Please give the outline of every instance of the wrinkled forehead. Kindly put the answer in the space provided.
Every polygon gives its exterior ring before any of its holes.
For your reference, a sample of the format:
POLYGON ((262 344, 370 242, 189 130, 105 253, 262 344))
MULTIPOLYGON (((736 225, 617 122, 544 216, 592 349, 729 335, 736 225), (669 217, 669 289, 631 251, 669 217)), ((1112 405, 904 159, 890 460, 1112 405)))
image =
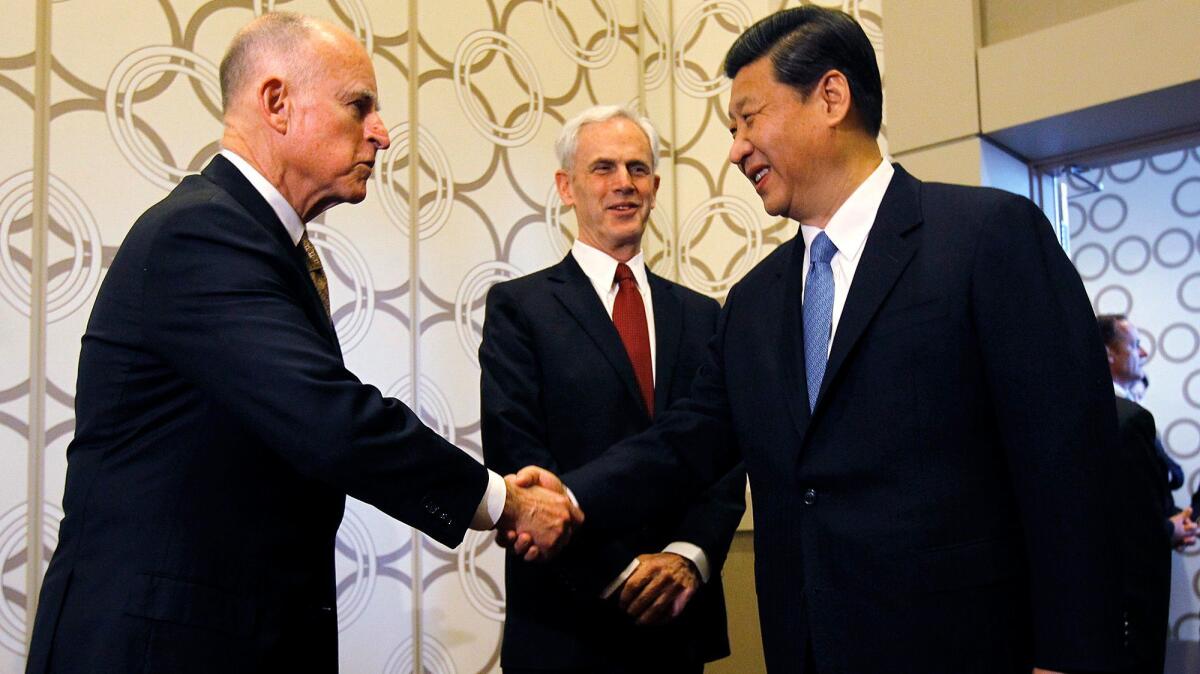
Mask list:
POLYGON ((632 120, 619 116, 597 122, 590 122, 580 127, 575 154, 576 161, 602 157, 625 160, 632 159, 640 159, 651 164, 652 154, 650 140, 643 129, 632 120))

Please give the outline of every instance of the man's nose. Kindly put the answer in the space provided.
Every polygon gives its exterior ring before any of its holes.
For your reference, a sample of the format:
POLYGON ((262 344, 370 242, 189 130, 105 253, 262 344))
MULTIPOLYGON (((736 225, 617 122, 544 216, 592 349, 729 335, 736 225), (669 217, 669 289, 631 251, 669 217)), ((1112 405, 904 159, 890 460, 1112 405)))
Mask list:
POLYGON ((367 140, 381 150, 387 149, 390 145, 390 138, 387 130, 380 115, 377 112, 372 114, 367 126, 367 140))
POLYGON ((728 157, 729 162, 735 165, 740 165, 744 159, 748 156, 752 149, 750 143, 739 135, 735 135, 732 139, 728 157))

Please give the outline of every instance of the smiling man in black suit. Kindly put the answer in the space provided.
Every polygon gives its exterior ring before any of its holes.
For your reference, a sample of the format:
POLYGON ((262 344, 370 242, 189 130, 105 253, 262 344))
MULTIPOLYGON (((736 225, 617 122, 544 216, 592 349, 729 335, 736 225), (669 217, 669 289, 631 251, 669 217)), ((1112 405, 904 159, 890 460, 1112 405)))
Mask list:
MULTIPOLYGON (((480 355, 483 447, 487 466, 506 474, 531 463, 556 472, 585 465, 614 443, 649 427, 653 417, 687 394, 720 310, 716 302, 652 273, 640 245, 656 198, 658 137, 650 122, 633 110, 611 105, 588 108, 565 123, 556 145, 560 166, 555 179, 562 201, 575 209, 579 234, 568 256, 551 268, 493 287, 489 293, 480 355)), ((506 569, 507 608, 501 664, 506 672, 562 672, 595 674, 700 673, 704 663, 729 654, 720 568, 744 508, 744 472, 738 466, 702 495, 616 536, 592 537, 550 571, 510 559, 506 569)))
MULTIPOLYGON (((589 515, 583 530, 620 531, 690 495, 741 458, 751 480, 759 608, 767 665, 778 674, 906 672, 957 674, 1028 674, 1032 670, 1116 671, 1122 661, 1123 621, 1112 500, 1115 418, 1104 352, 1082 284, 1041 212, 1027 199, 997 190, 922 182, 882 158, 876 140, 882 116, 881 80, 872 45, 858 24, 845 13, 809 5, 770 15, 741 34, 726 56, 732 143, 728 159, 752 182, 768 213, 798 222, 801 231, 752 269, 729 293, 713 343, 688 397, 657 418, 653 427, 562 477, 589 515)), ((559 481, 544 470, 527 469, 519 478, 552 486, 559 481)))

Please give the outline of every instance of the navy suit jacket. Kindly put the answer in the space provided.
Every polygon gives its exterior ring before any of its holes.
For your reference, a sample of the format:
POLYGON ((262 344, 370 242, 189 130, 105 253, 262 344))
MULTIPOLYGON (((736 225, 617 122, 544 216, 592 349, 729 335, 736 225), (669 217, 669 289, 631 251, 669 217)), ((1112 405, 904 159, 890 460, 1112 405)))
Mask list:
POLYGON ((1087 295, 1041 212, 1029 201, 1001 191, 919 182, 898 166, 866 242, 837 329, 815 409, 809 413, 801 319, 802 237, 795 237, 762 261, 730 291, 715 337, 689 398, 676 404, 649 429, 564 477, 589 517, 584 528, 618 529, 690 492, 742 458, 750 479, 755 521, 756 578, 766 661, 772 673, 805 672, 809 652, 824 672, 1028 672, 1032 664, 1066 670, 1104 671, 1120 666, 1122 634, 1119 561, 1112 548, 1111 505, 1116 431, 1108 369, 1087 295))
POLYGON ((485 468, 422 424, 406 406, 361 383, 344 367, 335 332, 307 273, 304 258, 266 202, 229 161, 217 156, 201 174, 188 177, 133 225, 107 273, 83 338, 76 398, 76 434, 70 446, 59 543, 47 571, 34 627, 27 672, 194 672, 337 671, 337 626, 333 545, 348 493, 452 546, 461 540, 488 481, 485 468))
MULTIPOLYGON (((580 669, 599 665, 647 667, 654 663, 700 663, 729 654, 720 570, 744 508, 745 474, 739 465, 701 495, 637 523, 617 536, 588 537, 586 525, 561 559, 548 567, 508 557, 506 569, 507 608, 501 664, 506 667, 580 669), (612 600, 602 603, 599 593, 637 554, 658 552, 671 541, 689 541, 707 552, 712 575, 681 616, 666 626, 637 628, 612 600)), ((483 449, 488 466, 506 474, 532 463, 560 473, 586 464, 613 444, 648 427, 651 422, 622 342, 596 291, 574 257, 568 254, 560 263, 539 272, 494 286, 489 292, 480 353, 483 449)), ((660 415, 671 402, 686 396, 716 325, 719 307, 715 301, 647 271, 653 307, 656 341, 655 408, 660 415)))

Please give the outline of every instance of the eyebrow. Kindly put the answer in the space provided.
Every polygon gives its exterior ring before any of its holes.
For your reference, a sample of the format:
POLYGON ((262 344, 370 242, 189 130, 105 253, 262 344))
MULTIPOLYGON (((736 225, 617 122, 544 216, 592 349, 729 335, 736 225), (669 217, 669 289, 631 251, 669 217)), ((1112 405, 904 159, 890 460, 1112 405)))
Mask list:
POLYGON ((366 101, 372 104, 375 111, 381 111, 382 107, 378 96, 373 90, 363 88, 359 90, 351 91, 348 95, 348 100, 356 102, 359 101, 366 101))

